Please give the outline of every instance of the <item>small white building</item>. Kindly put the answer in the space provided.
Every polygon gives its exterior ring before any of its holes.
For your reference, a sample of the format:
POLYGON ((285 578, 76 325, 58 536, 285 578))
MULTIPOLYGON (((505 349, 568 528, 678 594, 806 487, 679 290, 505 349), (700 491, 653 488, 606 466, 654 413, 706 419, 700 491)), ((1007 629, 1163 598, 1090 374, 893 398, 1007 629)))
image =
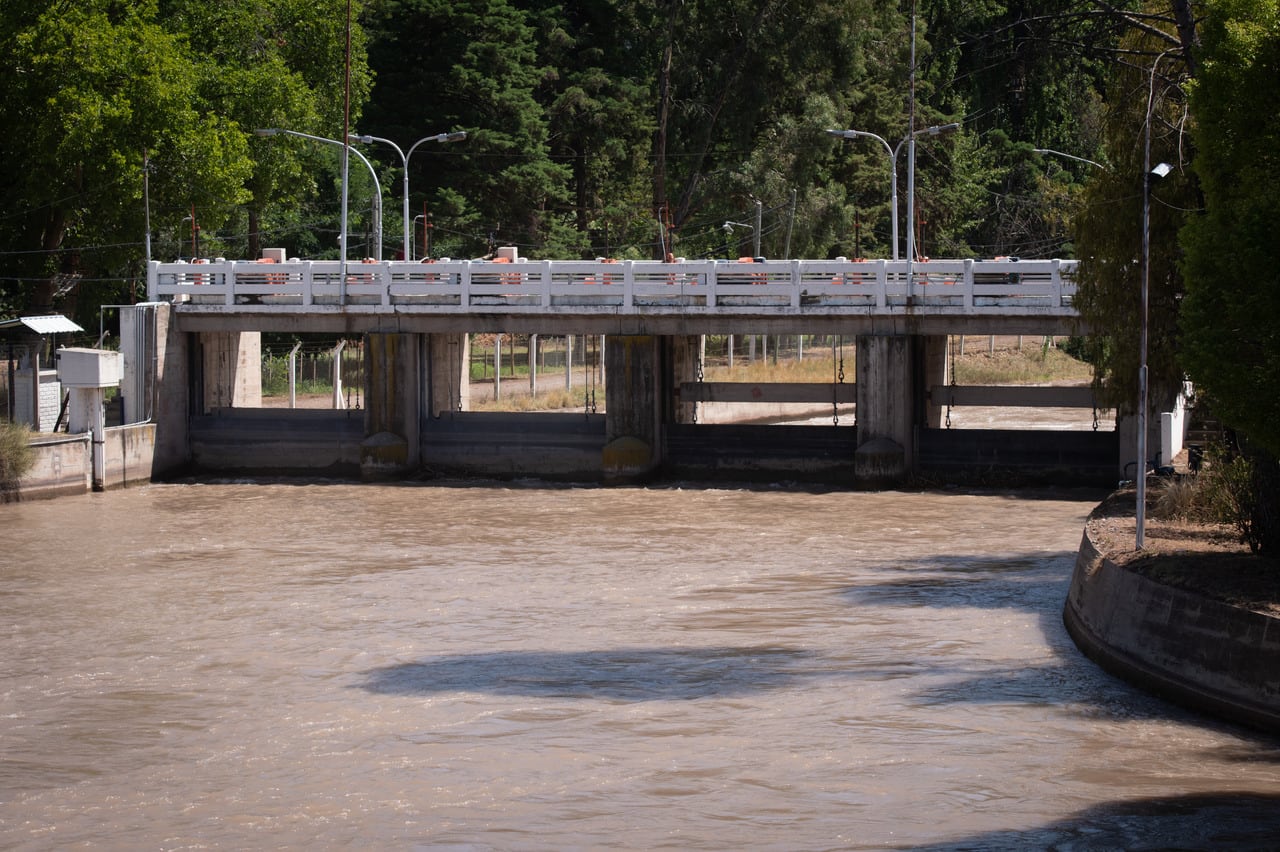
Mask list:
POLYGON ((0 321, 0 336, 3 340, 6 375, 2 378, 8 395, 7 406, 14 421, 27 424, 36 432, 53 430, 61 410, 62 390, 54 363, 42 364, 48 338, 59 334, 84 332, 81 327, 61 314, 23 317, 0 321))

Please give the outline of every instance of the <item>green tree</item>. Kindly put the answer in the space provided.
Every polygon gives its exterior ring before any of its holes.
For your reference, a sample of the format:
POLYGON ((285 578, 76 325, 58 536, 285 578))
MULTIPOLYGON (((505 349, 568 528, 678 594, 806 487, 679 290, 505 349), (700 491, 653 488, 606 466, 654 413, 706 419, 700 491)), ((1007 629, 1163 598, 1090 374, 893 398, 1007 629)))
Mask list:
MULTIPOLYGON (((775 214, 765 225, 764 243, 774 255, 786 249, 786 232, 791 231, 790 253, 794 256, 840 251, 853 254, 855 222, 872 208, 887 222, 889 172, 884 154, 870 147, 841 144, 824 135, 825 128, 845 125, 878 133, 897 122, 890 133, 899 136, 905 127, 905 21, 895 7, 866 0, 827 0, 805 3, 794 0, 720 3, 670 2, 664 9, 665 24, 653 37, 662 48, 656 73, 653 203, 660 216, 677 230, 677 253, 691 255, 724 251, 721 225, 727 220, 750 221, 756 201, 775 214), (796 197, 794 224, 790 219, 793 191, 796 197)), ((739 229, 744 242, 726 247, 732 255, 745 250, 753 235, 739 229)), ((881 228, 866 228, 868 244, 876 242, 881 228)))
MULTIPOLYGON (((94 0, 74 4, 25 0, 0 5, 0 47, 7 58, 0 70, 0 111, 11 130, 0 138, 0 184, 7 216, 0 218, 0 238, 9 249, 4 256, 5 278, 16 287, 8 309, 50 310, 58 295, 76 296, 75 283, 82 279, 95 287, 96 302, 132 297, 120 291, 118 281, 138 272, 146 226, 143 193, 144 158, 152 164, 153 224, 176 229, 189 205, 242 200, 250 167, 244 138, 226 117, 201 108, 190 43, 158 24, 155 2, 122 3, 94 0)), ((208 224, 217 226, 225 212, 209 211, 208 224)))
POLYGON ((1109 87, 1104 131, 1108 169, 1095 178, 1085 192, 1086 209, 1076 220, 1077 253, 1081 260, 1077 306, 1090 333, 1086 350, 1098 373, 1103 402, 1126 414, 1136 411, 1142 317, 1141 274, 1147 123, 1150 114, 1150 165, 1166 162, 1174 167, 1168 176, 1151 184, 1147 363, 1152 409, 1166 410, 1185 379, 1177 318, 1184 287, 1180 270, 1177 234, 1189 210, 1200 207, 1199 186, 1188 169, 1192 144, 1187 134, 1187 106, 1183 87, 1188 78, 1187 53, 1174 34, 1162 37, 1143 31, 1128 36, 1122 44, 1133 62, 1116 66, 1109 87))
POLYGON ((651 75, 657 50, 639 34, 652 32, 657 18, 647 4, 597 0, 566 3, 551 1, 534 5, 532 16, 537 25, 541 59, 548 71, 537 94, 547 113, 549 155, 571 166, 569 209, 561 221, 572 226, 574 237, 559 251, 590 256, 619 254, 622 247, 656 241, 657 233, 645 193, 653 128, 651 75))
POLYGON ((1187 369, 1198 388, 1210 397, 1216 414, 1275 457, 1280 456, 1280 270, 1277 265, 1280 242, 1280 92, 1274 83, 1280 78, 1280 7, 1275 0, 1213 0, 1204 26, 1201 69, 1192 89, 1196 157, 1193 165, 1204 191, 1205 213, 1192 218, 1183 232, 1187 291, 1182 310, 1187 369))
MULTIPOLYGON (((161 0, 160 17, 171 30, 190 34, 198 98, 206 107, 236 124, 248 139, 253 171, 245 184, 250 197, 230 199, 223 218, 233 228, 219 239, 219 254, 255 258, 261 255, 261 232, 293 253, 336 257, 339 210, 338 182, 341 148, 293 139, 253 137, 256 128, 278 127, 340 141, 343 134, 347 71, 350 67, 351 124, 357 120, 372 83, 367 67, 365 35, 358 22, 359 5, 352 10, 350 63, 346 58, 347 24, 346 0, 243 0, 213 4, 200 0, 161 0), (295 226, 300 212, 328 235, 321 243, 308 243, 295 226), (318 194, 325 200, 323 211, 310 208, 318 194)), ((372 192, 372 185, 354 157, 350 181, 353 195, 372 192)), ((353 224, 369 205, 352 202, 353 224)))
POLYGON ((405 150, 421 137, 459 128, 469 133, 466 142, 444 149, 422 150, 410 161, 411 211, 425 202, 436 223, 436 234, 450 254, 484 252, 499 243, 522 245, 528 255, 539 253, 568 199, 570 168, 550 157, 547 113, 537 94, 550 70, 541 64, 535 19, 521 5, 505 0, 373 0, 365 20, 371 34, 370 63, 379 80, 368 109, 363 131, 396 141, 405 150))

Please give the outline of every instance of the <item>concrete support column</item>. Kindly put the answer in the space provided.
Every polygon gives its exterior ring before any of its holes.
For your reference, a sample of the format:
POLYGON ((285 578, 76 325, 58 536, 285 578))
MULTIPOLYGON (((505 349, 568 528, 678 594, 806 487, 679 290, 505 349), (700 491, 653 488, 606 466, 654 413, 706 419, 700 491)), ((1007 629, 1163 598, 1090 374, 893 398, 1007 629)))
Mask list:
POLYGON ((859 485, 873 488, 890 486, 902 482, 913 466, 913 399, 912 338, 904 336, 860 335, 856 339, 856 379, 858 446, 855 458, 855 476, 859 485))
POLYGON ((104 491, 105 485, 105 416, 104 389, 95 387, 72 387, 69 391, 69 408, 68 431, 72 433, 90 433, 92 448, 92 490, 96 492, 104 491))
POLYGON ((930 335, 916 338, 919 354, 917 362, 918 368, 918 378, 917 383, 922 424, 929 428, 943 428, 945 417, 946 399, 932 399, 929 395, 929 387, 948 385, 949 351, 948 344, 949 338, 945 335, 930 335))
POLYGON ((698 380, 705 356, 704 336, 682 336, 662 338, 668 348, 670 369, 670 380, 672 392, 672 421, 676 423, 697 423, 698 403, 694 401, 685 401, 680 398, 679 390, 683 382, 693 382, 698 380))
POLYGON ((166 302, 137 306, 152 308, 151 316, 155 326, 151 336, 157 346, 154 357, 155 385, 144 390, 153 398, 153 409, 149 417, 155 422, 155 446, 152 462, 152 476, 163 476, 182 470, 190 463, 189 420, 193 408, 192 395, 192 349, 196 336, 178 331, 172 320, 172 306, 166 302))
POLYGON ((470 360, 470 336, 464 333, 435 333, 427 337, 428 353, 430 401, 428 412, 432 418, 453 412, 470 410, 470 397, 469 368, 470 360))
POLYGON ((203 355, 203 412, 208 413, 220 408, 261 408, 262 393, 261 388, 261 334, 257 332, 204 332, 199 335, 201 351, 203 355))
POLYGON ((421 335, 402 333, 371 333, 366 336, 366 385, 365 438, 361 446, 361 472, 364 479, 398 478, 420 464, 419 415, 421 408, 421 335))
POLYGON ((653 471, 660 463, 661 409, 659 402, 662 379, 660 338, 648 335, 626 336, 613 335, 607 338, 604 352, 606 415, 606 441, 601 462, 605 481, 628 481, 642 479, 653 471))

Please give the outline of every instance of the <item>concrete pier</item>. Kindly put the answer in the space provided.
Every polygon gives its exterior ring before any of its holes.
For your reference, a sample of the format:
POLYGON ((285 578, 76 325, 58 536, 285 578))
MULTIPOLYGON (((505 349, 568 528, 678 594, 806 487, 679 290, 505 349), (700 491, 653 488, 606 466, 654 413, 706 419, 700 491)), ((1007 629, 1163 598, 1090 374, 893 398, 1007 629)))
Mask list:
POLYGON ((419 423, 422 406, 421 348, 423 335, 414 334, 375 334, 366 334, 365 357, 366 389, 365 438, 361 446, 361 478, 372 480, 401 478, 416 469, 420 461, 419 423))
POLYGON ((859 484, 869 487, 887 487, 904 480, 914 461, 913 442, 913 399, 912 340, 909 336, 861 335, 856 340, 856 374, 858 446, 855 459, 855 476, 859 484))
POLYGON ((660 442, 662 431, 660 395, 662 387, 661 338, 654 336, 629 335, 608 337, 605 346, 606 442, 603 449, 602 462, 603 475, 606 481, 621 482, 639 480, 651 474, 661 461, 660 442))

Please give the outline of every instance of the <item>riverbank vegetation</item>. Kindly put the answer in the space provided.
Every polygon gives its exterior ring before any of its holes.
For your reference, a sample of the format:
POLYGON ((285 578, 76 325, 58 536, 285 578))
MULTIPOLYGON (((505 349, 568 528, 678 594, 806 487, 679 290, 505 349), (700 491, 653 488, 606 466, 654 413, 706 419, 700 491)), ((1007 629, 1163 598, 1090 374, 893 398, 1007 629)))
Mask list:
POLYGON ((30 429, 21 424, 0 420, 0 499, 15 489, 21 477, 29 471, 34 463, 34 452, 30 447, 31 433, 30 429))

